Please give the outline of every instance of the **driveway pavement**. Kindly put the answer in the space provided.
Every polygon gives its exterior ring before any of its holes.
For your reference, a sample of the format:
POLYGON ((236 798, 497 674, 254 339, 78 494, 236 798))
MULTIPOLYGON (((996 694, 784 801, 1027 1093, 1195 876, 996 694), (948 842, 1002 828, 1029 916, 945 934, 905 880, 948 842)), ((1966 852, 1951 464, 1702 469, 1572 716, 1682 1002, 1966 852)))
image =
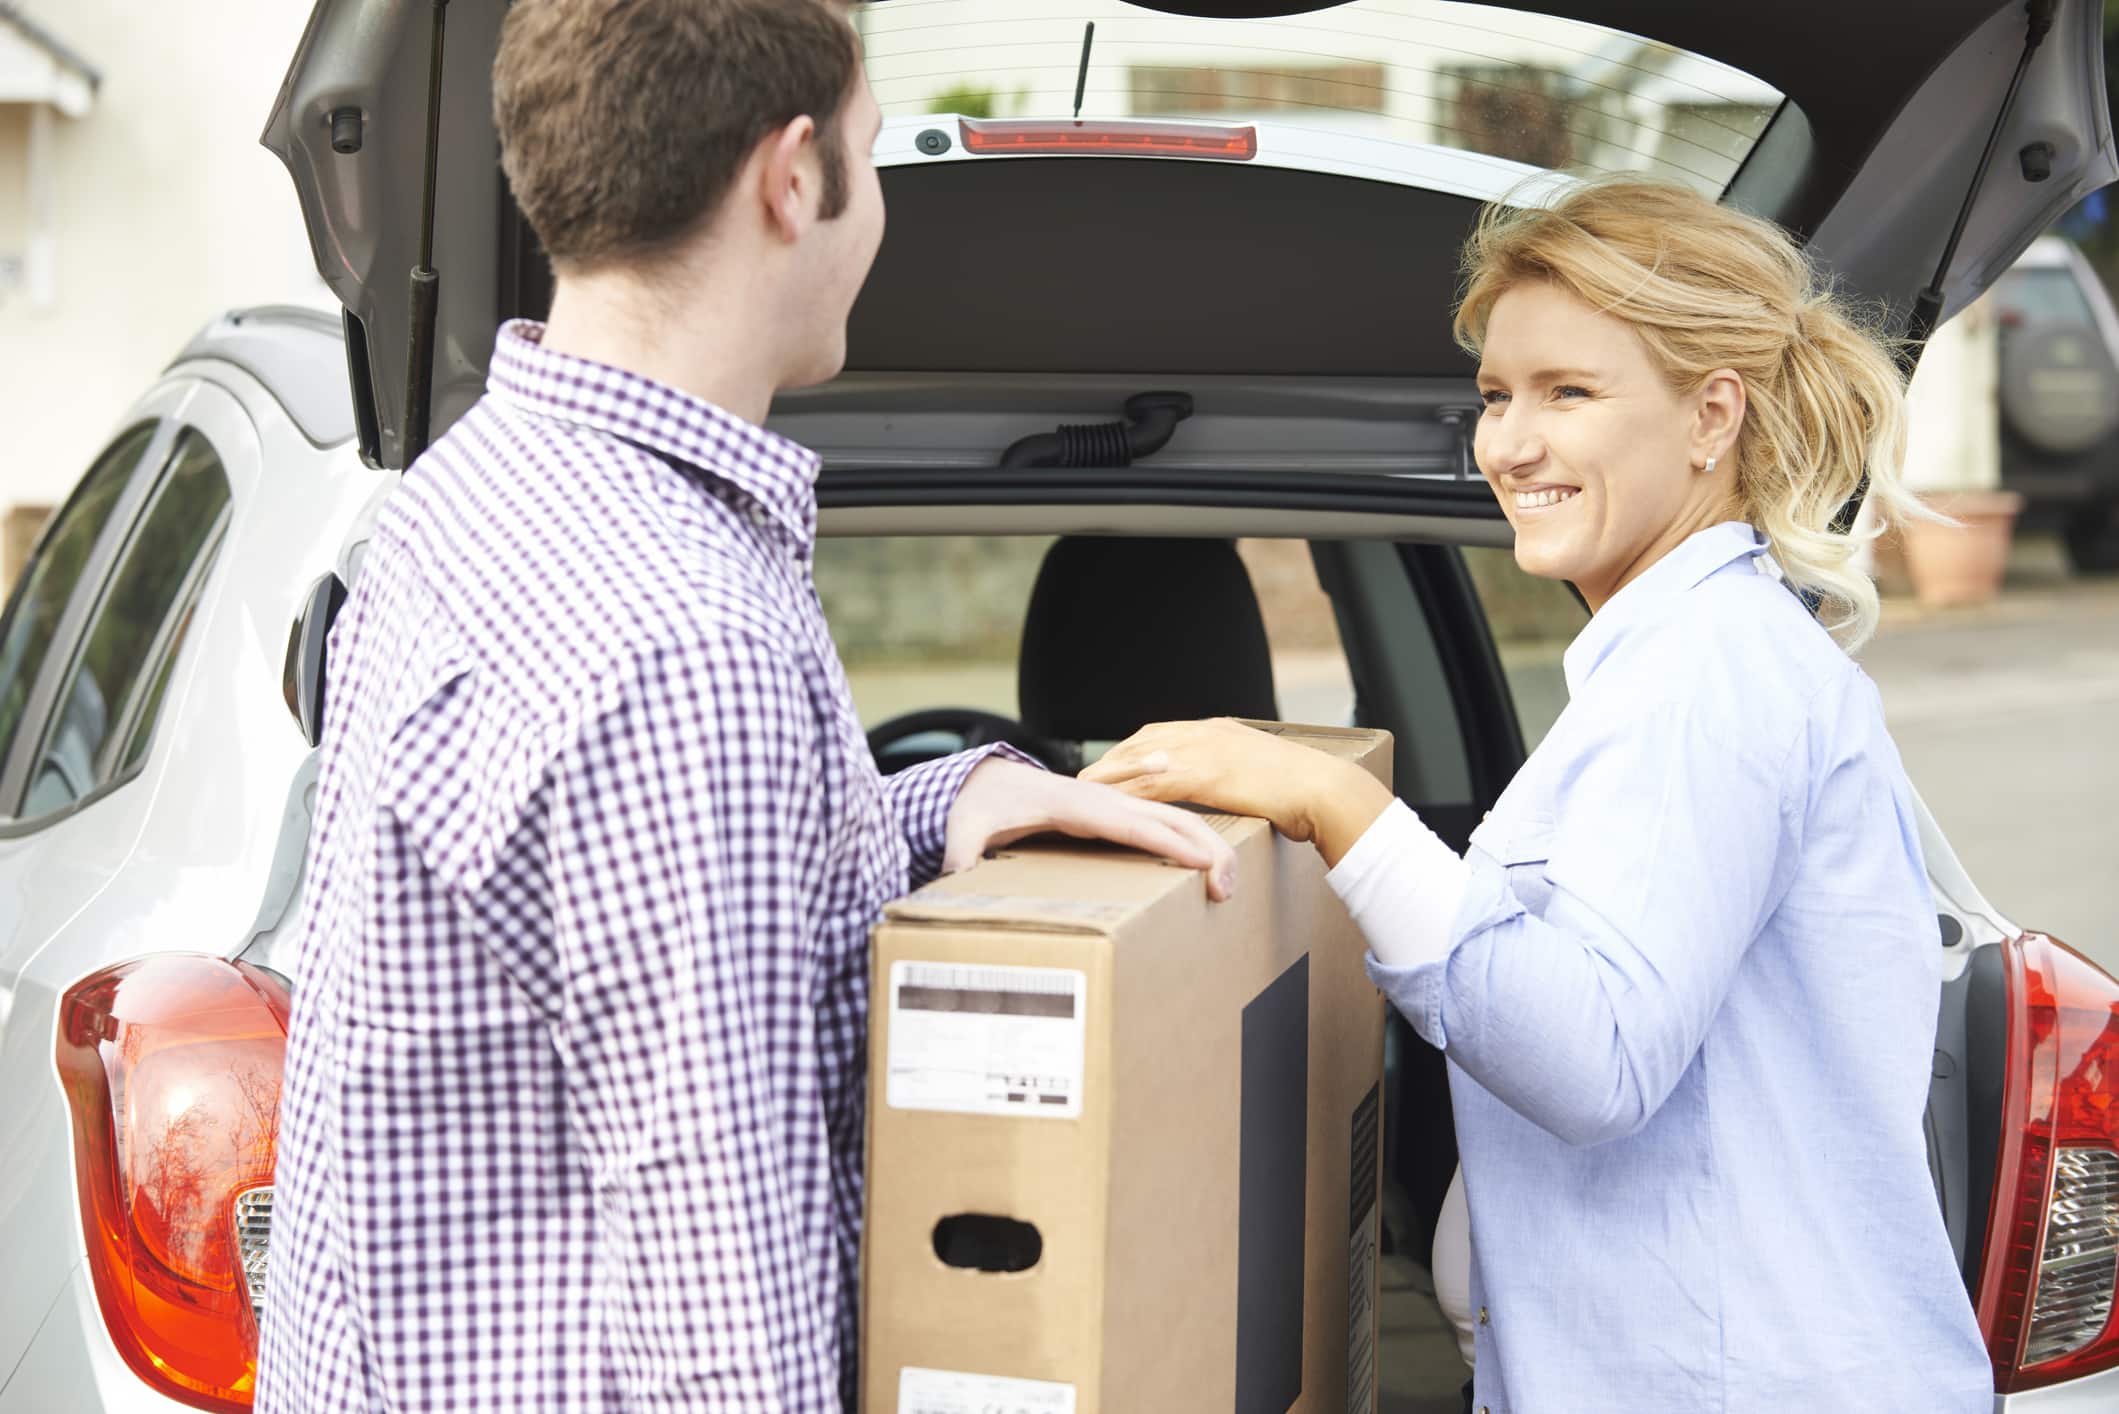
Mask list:
POLYGON ((1975 882, 1998 909, 2017 925, 2052 933, 2119 974, 2119 578, 2071 581, 2061 573, 2055 546, 2034 540, 2019 549, 2007 592, 1991 606, 1954 612, 1925 611, 1902 601, 1888 601, 1884 628, 1861 657, 1878 686, 1907 770, 1975 882))

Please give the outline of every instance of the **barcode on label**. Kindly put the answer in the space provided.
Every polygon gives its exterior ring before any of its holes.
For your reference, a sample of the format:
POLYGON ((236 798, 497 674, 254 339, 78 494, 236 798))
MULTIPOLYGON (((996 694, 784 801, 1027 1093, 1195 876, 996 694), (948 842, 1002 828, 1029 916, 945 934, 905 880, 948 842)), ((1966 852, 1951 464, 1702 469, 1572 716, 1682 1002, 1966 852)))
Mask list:
POLYGON ((923 988, 998 991, 1073 997, 1074 973, 1060 970, 907 962, 899 965, 897 979, 900 984, 923 988))

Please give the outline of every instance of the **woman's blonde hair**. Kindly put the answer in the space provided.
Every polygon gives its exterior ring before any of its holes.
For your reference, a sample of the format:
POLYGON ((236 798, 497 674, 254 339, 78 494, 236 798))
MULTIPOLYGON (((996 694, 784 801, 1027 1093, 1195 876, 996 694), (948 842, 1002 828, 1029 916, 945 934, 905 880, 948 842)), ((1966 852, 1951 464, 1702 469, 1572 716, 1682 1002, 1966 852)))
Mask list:
POLYGON ((1899 478, 1905 445, 1904 387, 1879 312, 1857 308, 1837 296, 1783 229, 1679 186, 1628 178, 1595 180, 1570 189, 1549 205, 1489 205, 1463 251, 1464 292, 1454 319, 1457 340, 1477 356, 1494 303, 1507 289, 1531 279, 1550 282, 1632 326, 1671 387, 1689 394, 1719 368, 1742 377, 1749 404, 1731 454, 1740 514, 1765 534, 1788 580, 1817 600, 1825 623, 1850 652, 1873 633, 1879 609, 1875 585, 1855 561, 1860 544, 1907 518, 1929 518, 1899 478), (1857 533, 1837 533, 1830 525, 1867 474, 1875 525, 1857 533))

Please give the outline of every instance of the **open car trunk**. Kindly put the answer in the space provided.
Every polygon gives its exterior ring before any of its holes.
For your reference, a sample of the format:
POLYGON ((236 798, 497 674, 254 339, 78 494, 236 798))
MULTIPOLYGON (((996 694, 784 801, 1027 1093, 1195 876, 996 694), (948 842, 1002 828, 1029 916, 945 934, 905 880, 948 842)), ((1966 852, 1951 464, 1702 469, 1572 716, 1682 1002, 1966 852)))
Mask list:
MULTIPOLYGON (((877 4, 862 19, 887 124, 877 152, 891 214, 889 234, 852 322, 846 377, 892 410, 947 414, 961 375, 1281 375, 1303 380, 1441 380, 1462 397, 1467 364, 1447 335, 1457 247, 1482 201, 1506 195, 1540 167, 1484 153, 1520 149, 1452 127, 1440 143, 1376 138, 1373 124, 1322 137, 1301 112, 1312 89, 1261 101, 1256 160, 970 156, 960 140, 937 152, 920 134, 959 135, 955 116, 927 109, 998 102, 993 92, 915 92, 891 65, 909 41, 890 27, 892 14, 968 18, 965 5, 877 4)), ((1904 311, 1932 275, 2024 46, 2025 6, 1985 0, 1786 0, 1772 15, 1674 0, 1578 0, 1501 9, 1433 3, 1400 23, 1448 28, 1448 41, 1393 34, 1385 58, 1524 28, 1574 21, 1536 67, 1591 95, 1623 89, 1633 103, 1649 66, 1692 99, 1768 104, 1712 169, 1677 161, 1667 172, 1788 225, 1858 295, 1904 311), (1734 80, 1679 73, 1672 55, 1734 80)), ((347 308, 356 403, 367 454, 385 466, 402 466, 412 330, 410 279, 421 249, 432 16, 445 12, 432 244, 437 283, 430 433, 436 437, 478 397, 497 322, 544 308, 550 274, 503 188, 490 112, 489 72, 505 0, 319 0, 264 134, 294 176, 321 273, 347 308)), ((1980 293, 2034 235, 2081 195, 2117 177, 2101 73, 2101 7, 2089 0, 2058 0, 2053 28, 2033 58, 1943 286, 1946 314, 1980 293)), ((1362 5, 1195 3, 1144 8, 1110 3, 1066 7, 1096 19, 1113 68, 1128 51, 1125 24, 1191 24, 1216 53, 1252 31, 1228 26, 1318 23, 1318 18, 1167 21, 1157 11, 1253 16, 1316 11, 1348 30, 1383 23, 1362 5)), ((834 469, 865 445, 901 465, 948 446, 882 439, 849 422, 843 388, 786 397, 780 411, 791 432, 813 434, 834 469), (804 416, 838 396, 841 416, 826 424, 804 416)), ((984 51, 925 40, 909 71, 981 81, 984 51)), ((1062 15, 1034 35, 1070 84, 1081 24, 1062 15)), ((1377 81, 1382 61, 1310 75, 1334 105, 1377 81)), ((1142 75, 1172 72, 1165 57, 1130 67, 1133 109, 1170 105, 1142 75)), ((1046 24, 1053 7, 985 0, 977 14, 1046 24)), ((1274 42, 1352 51, 1370 40, 1315 40, 1308 33, 1274 42)), ((1065 110, 1038 90, 1025 96, 1040 117, 1065 110)), ((1457 70, 1441 62, 1405 94, 1457 70)))

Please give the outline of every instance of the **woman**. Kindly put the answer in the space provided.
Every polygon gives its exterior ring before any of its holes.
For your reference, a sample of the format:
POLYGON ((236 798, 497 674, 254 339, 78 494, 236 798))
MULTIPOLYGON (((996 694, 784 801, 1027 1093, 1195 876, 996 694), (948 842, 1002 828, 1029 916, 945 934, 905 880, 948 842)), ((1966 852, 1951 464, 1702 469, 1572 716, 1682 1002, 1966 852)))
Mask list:
POLYGON ((1318 847, 1371 946, 1370 973, 1418 1032, 1448 1057, 1469 1218, 1478 1404, 1494 1411, 1987 1411, 1992 1377, 1931 1185, 1922 1127, 1938 1001, 1937 936, 1908 786, 1872 685, 1847 656, 1874 627, 1877 597, 1830 520, 1861 483, 1886 520, 1919 511, 1901 487, 1902 385, 1882 343, 1836 302, 1783 232, 1689 192, 1636 181, 1580 187, 1548 209, 1489 209, 1469 243, 1457 335, 1480 360, 1476 460, 1512 524, 1521 568, 1575 584, 1594 614, 1564 658, 1571 703, 1459 857, 1361 772, 1226 721, 1148 727, 1086 774, 1139 795, 1255 813, 1318 847))

